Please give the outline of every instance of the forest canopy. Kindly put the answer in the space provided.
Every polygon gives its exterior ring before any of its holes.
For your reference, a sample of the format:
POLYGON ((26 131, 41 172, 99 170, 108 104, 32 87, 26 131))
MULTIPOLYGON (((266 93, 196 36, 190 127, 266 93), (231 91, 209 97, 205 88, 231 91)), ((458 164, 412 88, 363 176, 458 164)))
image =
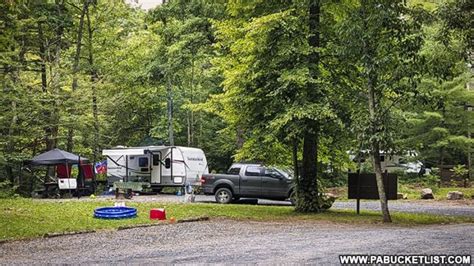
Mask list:
POLYGON ((146 11, 121 1, 76 0, 22 1, 9 0, 0 2, 0 80, 2 92, 0 98, 0 179, 18 184, 23 161, 39 153, 56 147, 85 156, 96 162, 104 159, 101 154, 102 149, 116 146, 171 145, 199 147, 205 151, 211 170, 223 171, 234 161, 254 161, 291 167, 300 164, 305 186, 317 186, 312 180, 317 176, 338 175, 355 166, 347 154, 369 149, 399 153, 416 150, 418 159, 430 168, 440 165, 470 165, 473 95, 472 88, 473 44, 472 1, 429 0, 393 1, 346 0, 342 1, 236 1, 169 0, 153 9, 146 11))

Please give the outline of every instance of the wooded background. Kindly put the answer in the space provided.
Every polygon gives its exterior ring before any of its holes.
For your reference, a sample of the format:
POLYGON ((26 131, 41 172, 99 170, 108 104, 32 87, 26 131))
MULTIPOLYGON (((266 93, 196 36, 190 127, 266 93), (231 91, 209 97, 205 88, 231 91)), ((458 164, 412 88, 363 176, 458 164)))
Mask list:
POLYGON ((468 0, 448 1, 353 1, 282 1, 274 0, 236 1, 171 0, 148 12, 119 1, 77 0, 24 1, 4 0, 0 4, 0 178, 18 185, 22 162, 43 151, 58 147, 100 162, 102 149, 120 145, 131 146, 169 144, 198 147, 205 151, 211 170, 222 171, 234 161, 255 161, 292 167, 294 156, 305 165, 304 153, 314 154, 319 166, 311 169, 325 176, 343 174, 352 165, 347 152, 371 148, 375 143, 380 150, 401 152, 414 150, 427 166, 469 164, 471 145, 473 92, 465 87, 472 80, 473 48, 473 2, 468 0))

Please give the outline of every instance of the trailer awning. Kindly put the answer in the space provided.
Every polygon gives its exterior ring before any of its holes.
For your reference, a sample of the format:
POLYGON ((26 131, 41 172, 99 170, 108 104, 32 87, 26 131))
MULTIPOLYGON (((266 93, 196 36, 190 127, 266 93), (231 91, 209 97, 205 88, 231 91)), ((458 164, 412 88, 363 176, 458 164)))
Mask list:
POLYGON ((104 150, 102 151, 102 155, 111 156, 133 155, 144 155, 147 149, 134 148, 132 149, 128 148, 126 149, 114 149, 104 150))
POLYGON ((145 147, 140 147, 122 148, 110 149, 106 149, 102 151, 102 155, 111 156, 123 156, 144 155, 148 153, 153 153, 171 149, 176 148, 173 146, 147 146, 145 147))

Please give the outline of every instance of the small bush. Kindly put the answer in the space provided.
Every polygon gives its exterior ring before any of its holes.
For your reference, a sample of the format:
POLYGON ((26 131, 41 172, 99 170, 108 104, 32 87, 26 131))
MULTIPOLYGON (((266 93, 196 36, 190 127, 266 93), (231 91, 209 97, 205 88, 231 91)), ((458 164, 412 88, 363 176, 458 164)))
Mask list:
POLYGON ((423 184, 427 186, 434 187, 439 187, 441 180, 440 176, 435 174, 431 174, 431 173, 424 177, 423 184))
POLYGON ((16 189, 17 191, 18 186, 14 186, 10 181, 6 180, 2 182, 0 182, 0 198, 4 199, 7 198, 13 198, 18 197, 18 194, 16 194, 16 189))
POLYGON ((337 187, 346 186, 347 184, 347 173, 343 172, 334 172, 332 173, 322 173, 321 177, 317 180, 321 182, 323 187, 337 187))

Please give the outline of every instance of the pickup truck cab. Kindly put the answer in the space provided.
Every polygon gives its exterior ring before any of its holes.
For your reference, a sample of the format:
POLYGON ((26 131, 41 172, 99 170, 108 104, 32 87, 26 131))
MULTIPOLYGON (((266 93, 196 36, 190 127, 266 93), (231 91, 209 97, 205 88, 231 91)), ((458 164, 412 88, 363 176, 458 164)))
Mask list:
POLYGON ((279 200, 285 200, 291 198, 294 186, 293 176, 286 171, 273 167, 267 167, 260 164, 234 163, 229 169, 226 174, 203 174, 201 178, 201 183, 204 194, 209 195, 215 195, 217 203, 228 203, 234 200, 238 200, 242 197, 249 198, 257 198, 279 200))

